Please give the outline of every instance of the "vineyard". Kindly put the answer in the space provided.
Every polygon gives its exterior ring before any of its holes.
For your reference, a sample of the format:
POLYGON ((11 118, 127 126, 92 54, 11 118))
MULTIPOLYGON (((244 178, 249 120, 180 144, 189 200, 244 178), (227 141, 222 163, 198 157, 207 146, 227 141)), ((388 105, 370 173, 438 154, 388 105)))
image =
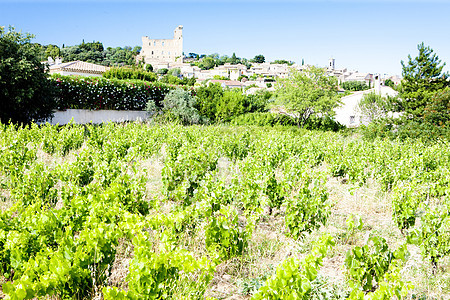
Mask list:
POLYGON ((450 149, 444 141, 429 145, 416 140, 399 141, 383 140, 368 141, 338 133, 308 131, 292 127, 196 126, 186 127, 175 125, 156 126, 138 123, 110 124, 103 125, 29 126, 0 125, 0 299, 346 299, 450 299, 450 149))

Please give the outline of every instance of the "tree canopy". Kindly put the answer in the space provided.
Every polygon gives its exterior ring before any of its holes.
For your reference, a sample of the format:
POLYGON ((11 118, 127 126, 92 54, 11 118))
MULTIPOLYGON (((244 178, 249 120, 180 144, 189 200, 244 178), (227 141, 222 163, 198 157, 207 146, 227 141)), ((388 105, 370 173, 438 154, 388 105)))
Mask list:
POLYGON ((405 110, 407 118, 419 117, 419 118, 423 117, 425 107, 427 103, 431 98, 432 94, 448 85, 448 73, 442 72, 445 65, 438 57, 430 47, 422 43, 417 46, 419 52, 418 56, 412 59, 411 55, 408 55, 408 62, 401 61, 402 67, 402 74, 403 78, 402 85, 402 89, 400 94, 401 98, 401 107, 404 112, 405 110))
POLYGON ((252 62, 259 63, 263 63, 265 62, 265 58, 264 56, 260 54, 261 55, 257 55, 253 58, 252 62))
POLYGON ((29 34, 24 34, 17 32, 11 26, 7 32, 4 27, 0 27, 0 107, 0 118, 1 122, 7 122, 10 120, 16 123, 28 123, 34 120, 39 121, 47 118, 51 116, 54 105, 53 89, 49 80, 47 80, 47 76, 45 65, 40 62, 40 48, 30 42, 34 35, 29 34))
POLYGON ((294 69, 291 70, 291 75, 287 78, 278 80, 275 86, 276 90, 275 92, 276 98, 275 105, 279 107, 282 112, 295 118, 299 126, 303 126, 311 116, 316 116, 321 117, 334 115, 333 109, 339 105, 340 101, 337 92, 337 79, 331 76, 327 76, 325 70, 317 67, 312 66, 302 72, 294 69))

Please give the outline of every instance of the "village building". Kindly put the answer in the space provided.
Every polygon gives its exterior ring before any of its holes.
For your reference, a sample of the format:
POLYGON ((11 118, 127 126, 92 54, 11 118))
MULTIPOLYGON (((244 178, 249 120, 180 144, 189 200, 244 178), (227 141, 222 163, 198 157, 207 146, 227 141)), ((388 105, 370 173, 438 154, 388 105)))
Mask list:
POLYGON ((102 77, 102 74, 110 68, 100 65, 81 61, 75 61, 63 63, 61 58, 57 58, 54 60, 51 57, 46 63, 49 68, 49 74, 73 75, 84 76, 102 77))
POLYGON ((362 99, 366 95, 370 93, 375 93, 384 97, 390 96, 393 97, 399 93, 390 87, 381 85, 381 81, 379 77, 375 75, 375 87, 371 89, 363 91, 355 92, 345 97, 341 98, 342 103, 339 107, 335 109, 335 120, 341 124, 347 127, 357 127, 361 125, 366 125, 372 121, 369 117, 363 114, 359 108, 359 104, 362 99))

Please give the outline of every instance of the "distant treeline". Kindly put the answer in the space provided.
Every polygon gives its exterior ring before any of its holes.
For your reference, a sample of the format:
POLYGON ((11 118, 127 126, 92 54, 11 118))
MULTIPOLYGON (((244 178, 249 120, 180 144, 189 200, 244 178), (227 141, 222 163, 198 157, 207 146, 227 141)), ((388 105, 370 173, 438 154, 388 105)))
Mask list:
POLYGON ((101 42, 95 42, 85 43, 84 40, 81 44, 73 46, 64 46, 60 47, 56 45, 48 44, 50 45, 37 45, 41 48, 40 55, 40 60, 44 61, 51 57, 54 59, 58 57, 62 58, 64 62, 73 61, 78 60, 108 66, 112 66, 135 65, 135 57, 141 50, 141 46, 136 46, 133 48, 129 46, 112 48, 112 47, 105 48, 101 42))

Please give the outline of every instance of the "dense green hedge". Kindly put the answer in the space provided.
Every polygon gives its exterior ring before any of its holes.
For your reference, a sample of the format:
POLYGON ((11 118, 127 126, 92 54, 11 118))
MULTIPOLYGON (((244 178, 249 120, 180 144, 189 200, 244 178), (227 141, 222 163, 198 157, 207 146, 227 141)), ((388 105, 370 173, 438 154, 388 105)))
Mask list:
MULTIPOLYGON (((286 126, 297 126, 297 121, 293 118, 286 115, 270 113, 271 112, 255 112, 253 113, 248 113, 237 116, 231 121, 231 124, 236 125, 246 125, 269 126, 275 126, 279 125, 286 126)), ((333 118, 327 117, 322 118, 316 117, 311 117, 308 121, 304 126, 304 128, 313 130, 338 131, 346 128, 332 119, 333 118)))
POLYGON ((157 76, 155 73, 147 71, 141 69, 120 67, 116 67, 114 68, 110 68, 110 69, 101 75, 105 78, 112 79, 136 79, 141 80, 150 81, 152 82, 157 81, 157 76))
POLYGON ((248 113, 240 115, 234 118, 231 122, 234 125, 251 125, 266 126, 285 125, 289 125, 293 126, 297 125, 294 119, 288 116, 279 114, 275 114, 268 112, 256 112, 254 113, 248 113))
MULTIPOLYGON (((57 105, 56 109, 60 110, 71 109, 87 109, 96 110, 100 109, 123 110, 145 110, 147 104, 149 100, 153 100, 158 107, 162 107, 162 102, 165 96, 175 86, 171 86, 159 83, 154 83, 137 80, 130 80, 126 81, 120 80, 110 80, 97 77, 86 77, 64 76, 58 74, 52 76, 50 80, 55 84, 57 92, 57 105)), ((193 94, 193 89, 189 89, 193 94)))

